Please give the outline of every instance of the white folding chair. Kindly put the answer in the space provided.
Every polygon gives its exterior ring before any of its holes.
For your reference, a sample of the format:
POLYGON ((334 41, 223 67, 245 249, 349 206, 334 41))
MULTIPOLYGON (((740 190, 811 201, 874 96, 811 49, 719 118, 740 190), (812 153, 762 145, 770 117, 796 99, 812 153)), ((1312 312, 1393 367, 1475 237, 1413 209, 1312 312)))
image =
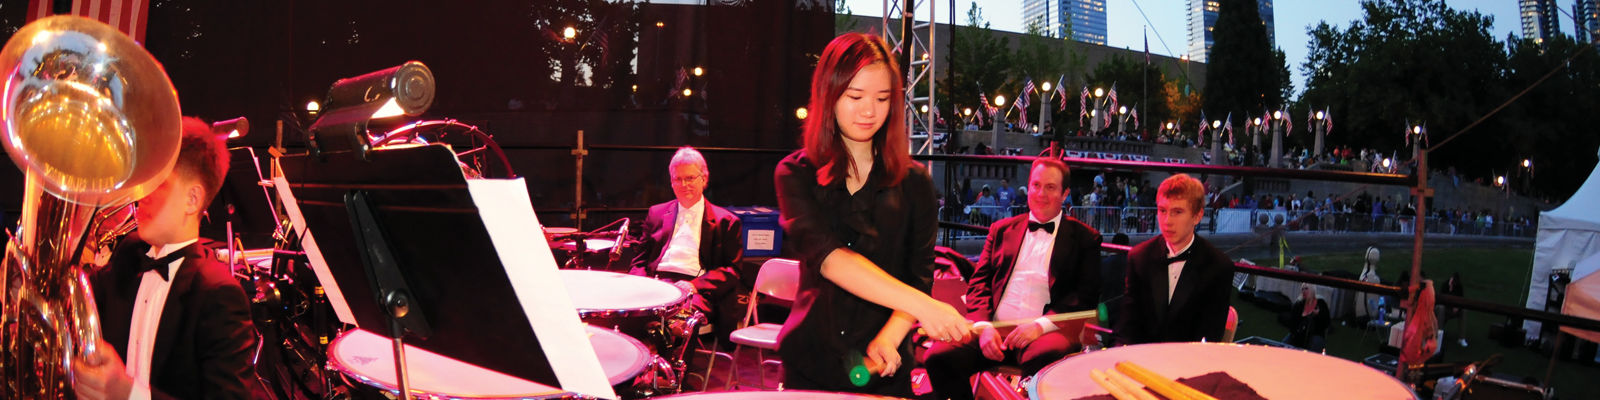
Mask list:
POLYGON ((770 362, 782 367, 781 360, 765 360, 763 349, 776 351, 779 347, 778 336, 782 328, 782 324, 760 323, 758 312, 760 295, 792 303, 796 296, 800 282, 799 264, 796 260, 774 258, 765 262, 760 269, 748 302, 746 315, 741 324, 741 328, 730 333, 730 340, 737 345, 733 356, 734 362, 730 364, 729 377, 725 382, 733 382, 737 375, 737 361, 739 353, 745 346, 758 347, 758 372, 761 388, 766 389, 764 366, 770 362))

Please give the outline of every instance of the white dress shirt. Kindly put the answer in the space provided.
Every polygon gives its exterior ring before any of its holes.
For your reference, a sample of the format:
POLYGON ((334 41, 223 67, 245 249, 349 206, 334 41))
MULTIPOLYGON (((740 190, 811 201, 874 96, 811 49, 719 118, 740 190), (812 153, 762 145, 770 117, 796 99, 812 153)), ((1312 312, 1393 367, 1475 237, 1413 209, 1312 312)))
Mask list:
MULTIPOLYGON (((1005 290, 995 310, 994 319, 1000 321, 1018 320, 1032 318, 1048 333, 1057 329, 1054 324, 1043 317, 1045 305, 1050 302, 1050 262, 1057 233, 1061 231, 1061 214, 1059 214, 1047 223, 1056 224, 1056 229, 1050 232, 1024 228, 1026 231, 1005 290)), ((1029 213, 1029 223, 1040 223, 1033 214, 1029 213)))
MULTIPOLYGON (((1172 263, 1167 266, 1168 274, 1168 300, 1170 305, 1174 292, 1182 271, 1187 262, 1181 260, 1172 263)), ((1166 244, 1168 249, 1167 258, 1175 257, 1187 250, 1191 247, 1194 241, 1194 236, 1191 236, 1189 241, 1178 248, 1173 248, 1170 243, 1166 244)))
POLYGON ((678 207, 673 236, 662 256, 662 260, 658 265, 657 270, 682 274, 690 276, 699 276, 704 272, 700 262, 699 251, 702 234, 702 224, 706 201, 702 198, 694 204, 686 208, 680 203, 678 207))
MULTIPOLYGON (((171 286, 171 278, 175 277, 185 258, 178 258, 167 265, 167 278, 163 278, 156 270, 145 271, 141 276, 141 281, 134 305, 129 331, 125 364, 125 370, 134 380, 129 396, 129 400, 150 399, 150 380, 152 373, 151 368, 154 346, 162 314, 171 286)), ((165 245, 151 250, 147 255, 153 259, 159 259, 196 242, 197 238, 183 242, 165 245)))

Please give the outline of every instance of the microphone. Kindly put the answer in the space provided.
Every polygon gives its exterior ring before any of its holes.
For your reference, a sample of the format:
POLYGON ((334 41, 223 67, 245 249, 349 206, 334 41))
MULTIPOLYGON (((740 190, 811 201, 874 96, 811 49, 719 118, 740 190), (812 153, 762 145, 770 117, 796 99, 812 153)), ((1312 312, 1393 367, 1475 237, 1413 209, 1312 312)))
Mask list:
POLYGON ((622 219, 621 227, 618 230, 616 242, 614 243, 608 256, 608 264, 613 264, 620 260, 621 256, 621 251, 623 247, 623 242, 626 238, 628 233, 628 226, 631 221, 626 217, 622 219))

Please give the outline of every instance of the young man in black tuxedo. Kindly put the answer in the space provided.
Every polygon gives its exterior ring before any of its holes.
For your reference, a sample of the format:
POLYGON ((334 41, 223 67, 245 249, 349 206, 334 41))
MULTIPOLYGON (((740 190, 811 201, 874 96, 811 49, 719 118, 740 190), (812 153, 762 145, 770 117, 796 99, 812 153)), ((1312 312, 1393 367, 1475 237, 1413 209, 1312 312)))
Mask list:
POLYGON ((1112 315, 1115 342, 1120 345, 1157 342, 1218 341, 1222 339, 1229 310, 1233 269, 1231 259, 1195 233, 1195 228, 1201 219, 1206 190, 1199 181, 1185 174, 1176 174, 1163 181, 1157 192, 1157 220, 1162 234, 1133 247, 1129 254, 1125 293, 1120 308, 1120 315, 1112 315))
POLYGON ((197 242, 201 215, 220 188, 228 167, 228 156, 221 139, 212 134, 209 125, 195 118, 184 118, 178 159, 163 183, 139 202, 135 214, 139 229, 118 245, 106 267, 94 273, 90 279, 102 324, 102 347, 116 352, 102 352, 106 360, 98 366, 75 362, 73 388, 81 399, 242 399, 251 397, 248 384, 254 368, 250 357, 257 342, 250 314, 249 302, 231 270, 197 242))

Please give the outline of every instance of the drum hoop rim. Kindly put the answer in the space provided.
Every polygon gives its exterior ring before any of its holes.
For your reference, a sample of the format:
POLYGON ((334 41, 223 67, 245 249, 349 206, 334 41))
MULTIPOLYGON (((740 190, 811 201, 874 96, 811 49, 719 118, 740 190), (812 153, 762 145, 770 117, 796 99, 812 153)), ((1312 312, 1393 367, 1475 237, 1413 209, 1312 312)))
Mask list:
MULTIPOLYGON (((580 314, 589 312, 608 311, 632 313, 637 312, 650 312, 650 314, 630 315, 620 315, 624 317, 657 316, 673 309, 680 308, 686 304, 691 296, 691 292, 675 285, 662 280, 643 276, 606 271, 592 270, 564 269, 558 271, 565 275, 567 271, 584 275, 597 273, 601 275, 611 274, 632 279, 639 279, 664 285, 674 290, 679 294, 669 302, 642 307, 622 308, 612 308, 606 309, 596 308, 574 307, 580 314)), ((569 287, 568 297, 571 297, 572 292, 569 287)))
MULTIPOLYGON (((390 393, 399 393, 398 383, 387 383, 368 377, 347 364, 338 357, 337 351, 348 336, 362 329, 356 328, 339 334, 328 346, 328 365, 339 373, 354 379, 367 386, 390 393)), ((616 378, 607 377, 610 385, 616 386, 634 379, 650 364, 650 356, 654 355, 637 339, 613 330, 584 324, 585 333, 600 333, 622 338, 636 349, 641 357, 616 378)), ((434 392, 412 387, 412 395, 445 395, 453 399, 480 400, 503 399, 521 399, 545 397, 564 393, 558 386, 553 393, 531 393, 504 395, 461 394, 434 392)), ((507 375, 517 379, 524 379, 480 366, 479 366, 483 369, 507 375)), ((463 363, 467 362, 456 360, 463 363)))
MULTIPOLYGON (((1149 346, 1168 346, 1177 345, 1190 346, 1194 345, 1211 346, 1222 346, 1248 348, 1272 349, 1272 351, 1304 352, 1308 354, 1317 354, 1301 350, 1295 350, 1262 345, 1218 342, 1165 342, 1163 343, 1148 343, 1131 345, 1126 347, 1149 346)), ((1064 364, 1073 357, 1069 357, 1052 363, 1039 370, 1025 386, 1030 399, 1038 399, 1043 397, 1039 392, 1038 385, 1047 372, 1064 364)), ((1378 371, 1378 373, 1401 387, 1407 386, 1402 382, 1393 376, 1378 371)), ((1353 364, 1365 368, 1369 368, 1359 363, 1333 356, 1321 355, 1335 360, 1353 364)), ((1108 351, 1113 349, 1105 349, 1099 351, 1108 351)))

